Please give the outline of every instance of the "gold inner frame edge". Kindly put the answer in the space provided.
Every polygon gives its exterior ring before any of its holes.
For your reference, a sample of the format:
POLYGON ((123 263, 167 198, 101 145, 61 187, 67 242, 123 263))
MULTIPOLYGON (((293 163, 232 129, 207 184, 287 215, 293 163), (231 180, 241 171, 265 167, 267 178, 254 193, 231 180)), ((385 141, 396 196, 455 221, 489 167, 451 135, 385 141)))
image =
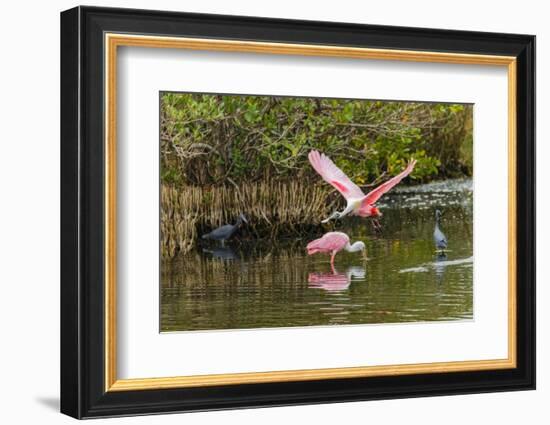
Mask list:
POLYGON ((209 39, 169 37, 107 33, 104 38, 105 54, 105 141, 105 283, 105 372, 104 377, 105 391, 126 391, 262 383, 417 374, 491 370, 515 368, 517 364, 516 347, 516 307, 516 258, 517 253, 516 214, 516 88, 517 84, 516 57, 505 56, 349 47, 209 39), (295 370, 146 378, 117 379, 116 364, 117 360, 116 345, 117 326, 116 321, 116 142, 117 50, 119 46, 136 47, 162 48, 290 55, 334 57, 362 59, 500 66, 507 67, 508 77, 508 357, 504 359, 443 362, 370 366, 295 370))

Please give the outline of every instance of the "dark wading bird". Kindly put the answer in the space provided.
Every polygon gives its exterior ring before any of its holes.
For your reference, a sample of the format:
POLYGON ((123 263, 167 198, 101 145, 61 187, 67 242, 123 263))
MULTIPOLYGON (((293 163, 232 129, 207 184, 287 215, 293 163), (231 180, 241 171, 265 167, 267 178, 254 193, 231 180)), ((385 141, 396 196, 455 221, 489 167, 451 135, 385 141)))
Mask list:
MULTIPOLYGON (((313 149, 309 154, 309 160, 312 166, 322 178, 340 192, 347 202, 347 206, 342 212, 336 211, 321 223, 325 223, 333 219, 340 219, 348 215, 354 215, 362 217, 369 217, 376 218, 382 215, 375 204, 385 193, 389 191, 413 171, 416 161, 412 159, 404 170, 400 173, 377 187, 365 195, 361 189, 339 168, 335 165, 329 157, 313 149)), ((380 228, 379 222, 374 221, 375 228, 380 228)))
POLYGON ((248 223, 246 217, 241 213, 238 217, 234 225, 230 224, 227 224, 217 228, 208 233, 203 235, 202 239, 220 240, 223 245, 227 239, 231 238, 236 231, 242 226, 243 222, 248 223))
POLYGON ((440 219, 442 214, 440 210, 435 210, 435 226, 433 235, 434 243, 436 248, 436 252, 443 255, 447 247, 447 239, 445 235, 439 227, 440 219))

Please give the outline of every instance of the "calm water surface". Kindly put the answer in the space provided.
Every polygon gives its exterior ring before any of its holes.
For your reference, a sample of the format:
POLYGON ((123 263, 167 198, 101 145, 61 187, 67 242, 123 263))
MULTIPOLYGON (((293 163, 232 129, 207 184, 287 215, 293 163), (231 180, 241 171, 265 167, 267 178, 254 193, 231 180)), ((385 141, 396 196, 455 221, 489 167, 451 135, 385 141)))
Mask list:
POLYGON ((431 184, 397 189, 386 195, 380 204, 382 232, 377 234, 369 220, 358 218, 347 219, 335 229, 348 233, 352 241, 361 240, 366 243, 369 260, 365 263, 359 254, 342 252, 337 255, 333 270, 327 255, 306 256, 305 249, 307 242, 319 236, 270 242, 265 241, 239 242, 238 238, 224 247, 214 243, 205 245, 190 253, 161 264, 161 331, 175 331, 302 326, 461 320, 473 318, 472 180, 448 180, 431 184), (436 255, 433 244, 434 212, 437 207, 443 211, 441 226, 449 242, 449 252, 444 256, 436 255))

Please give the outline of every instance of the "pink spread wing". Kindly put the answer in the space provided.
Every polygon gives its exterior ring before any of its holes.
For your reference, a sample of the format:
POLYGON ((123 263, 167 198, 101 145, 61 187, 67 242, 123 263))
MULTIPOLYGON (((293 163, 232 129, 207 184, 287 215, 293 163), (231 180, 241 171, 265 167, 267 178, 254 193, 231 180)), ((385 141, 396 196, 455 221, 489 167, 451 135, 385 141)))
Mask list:
POLYGON ((417 160, 411 160, 408 164, 406 168, 399 174, 382 184, 377 187, 373 190, 367 194, 362 202, 362 206, 368 205, 372 205, 379 200, 381 196, 390 190, 399 183, 400 183, 402 179, 409 175, 413 170, 417 160))
POLYGON ((309 160, 314 169, 320 174, 323 179, 339 191, 346 199, 355 198, 360 198, 364 197, 363 191, 347 177, 345 173, 334 164, 330 158, 323 154, 320 154, 318 151, 314 150, 309 153, 309 160))

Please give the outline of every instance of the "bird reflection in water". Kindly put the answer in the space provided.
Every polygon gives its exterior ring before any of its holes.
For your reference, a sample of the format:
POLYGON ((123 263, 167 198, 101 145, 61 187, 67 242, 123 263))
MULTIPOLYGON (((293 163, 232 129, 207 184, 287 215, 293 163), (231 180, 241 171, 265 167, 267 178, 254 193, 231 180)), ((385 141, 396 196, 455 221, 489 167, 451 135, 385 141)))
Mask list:
POLYGON ((308 274, 308 283, 310 288, 321 289, 328 291, 343 291, 349 289, 350 286, 353 280, 364 280, 366 275, 366 268, 359 266, 352 266, 348 268, 346 272, 338 272, 332 264, 330 273, 322 272, 313 272, 308 274))
POLYGON ((438 284, 439 284, 443 283, 443 280, 445 272, 447 256, 445 252, 438 252, 436 255, 434 263, 433 263, 436 280, 438 284))
POLYGON ((212 258, 230 261, 238 260, 239 258, 235 252, 231 247, 227 246, 223 246, 221 247, 217 247, 210 249, 203 248, 203 252, 206 253, 211 254, 212 258))

